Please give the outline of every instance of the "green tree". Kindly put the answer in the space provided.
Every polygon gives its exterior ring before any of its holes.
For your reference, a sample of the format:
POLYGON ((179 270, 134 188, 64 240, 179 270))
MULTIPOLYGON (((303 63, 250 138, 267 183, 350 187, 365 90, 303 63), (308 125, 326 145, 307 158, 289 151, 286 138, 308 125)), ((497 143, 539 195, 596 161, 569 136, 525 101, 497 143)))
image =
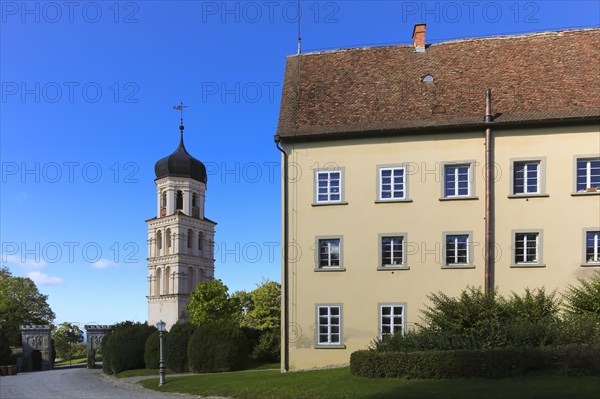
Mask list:
POLYGON ((48 296, 40 293, 32 280, 28 278, 14 277, 5 266, 0 269, 0 328, 9 340, 10 345, 17 346, 21 345, 20 325, 33 324, 51 324, 55 317, 54 313, 51 309, 47 302, 48 296))
POLYGON ((245 317, 245 324, 249 327, 261 330, 272 330, 280 327, 281 313, 281 286, 279 283, 267 280, 264 280, 257 288, 250 293, 252 304, 245 317))
POLYGON ((230 297, 227 286, 221 280, 217 279, 212 281, 200 283, 191 295, 190 301, 187 307, 190 322, 198 326, 209 323, 224 322, 239 322, 239 315, 241 311, 239 301, 235 298, 230 297))
POLYGON ((83 342, 83 333, 78 326, 67 322, 63 322, 53 330, 53 336, 56 353, 58 358, 72 360, 72 345, 83 342))

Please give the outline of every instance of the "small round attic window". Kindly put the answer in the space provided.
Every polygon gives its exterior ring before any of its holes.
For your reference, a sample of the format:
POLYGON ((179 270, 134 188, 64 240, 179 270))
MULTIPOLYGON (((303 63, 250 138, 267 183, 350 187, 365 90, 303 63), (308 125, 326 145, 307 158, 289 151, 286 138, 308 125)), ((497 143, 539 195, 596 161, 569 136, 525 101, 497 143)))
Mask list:
POLYGON ((432 83, 434 81, 434 77, 430 74, 427 74, 421 78, 421 82, 428 83, 432 83))

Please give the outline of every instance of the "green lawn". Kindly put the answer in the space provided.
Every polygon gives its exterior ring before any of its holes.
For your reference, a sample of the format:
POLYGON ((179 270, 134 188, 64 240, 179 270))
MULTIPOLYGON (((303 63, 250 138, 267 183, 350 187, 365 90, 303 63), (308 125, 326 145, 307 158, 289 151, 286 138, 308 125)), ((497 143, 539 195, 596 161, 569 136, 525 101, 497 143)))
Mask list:
POLYGON ((166 392, 179 392, 207 396, 222 396, 247 399, 320 399, 330 399, 347 398, 358 399, 395 398, 445 398, 468 399, 509 398, 513 399, 534 398, 538 399, 579 398, 583 399, 588 398, 598 399, 600 395, 600 377, 569 377, 553 375, 520 377, 500 379, 417 380, 393 379, 373 379, 354 377, 350 374, 349 368, 300 372, 282 374, 277 371, 246 371, 167 378, 166 386, 158 388, 158 378, 140 382, 144 387, 166 392))
POLYGON ((62 360, 55 363, 54 366, 64 366, 72 364, 73 365, 84 363, 88 362, 86 357, 83 358, 73 359, 71 361, 67 360, 62 360))
MULTIPOLYGON (((250 358, 248 362, 245 369, 248 370, 266 370, 279 369, 281 363, 272 363, 261 361, 257 361, 250 358)), ((122 378, 138 376, 147 376, 158 375, 158 370, 146 369, 135 369, 121 372, 116 375, 117 378, 122 378)), ((173 372, 167 369, 165 374, 172 374, 173 372)))

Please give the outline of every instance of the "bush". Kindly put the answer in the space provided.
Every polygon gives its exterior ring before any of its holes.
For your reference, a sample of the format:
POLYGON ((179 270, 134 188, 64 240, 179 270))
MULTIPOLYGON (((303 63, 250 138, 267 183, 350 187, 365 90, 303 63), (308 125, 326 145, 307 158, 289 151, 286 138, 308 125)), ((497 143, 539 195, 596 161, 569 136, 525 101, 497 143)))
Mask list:
POLYGON ((243 332, 247 339, 248 345, 248 349, 249 353, 253 353, 253 352, 255 348, 259 343, 260 339, 263 334, 263 331, 258 329, 252 328, 246 326, 242 326, 241 331, 243 332))
POLYGON ((578 279, 580 285, 576 286, 569 285, 568 290, 564 295, 566 302, 565 306, 568 312, 575 314, 582 314, 589 313, 600 317, 600 272, 597 270, 589 280, 578 279))
POLYGON ((500 377, 519 375, 527 372, 541 370, 553 370, 565 374, 590 374, 594 375, 600 372, 600 345, 573 345, 556 348, 501 348, 477 350, 398 352, 380 352, 365 350, 352 353, 350 361, 351 373, 356 376, 375 378, 437 378, 500 377))
POLYGON ((10 361, 12 352, 9 345, 9 341, 8 337, 3 334, 5 333, 0 332, 0 365, 8 365, 10 361))
MULTIPOLYGON (((398 334, 373 343, 372 348, 381 351, 457 350, 480 349, 502 347, 538 346, 571 343, 578 341, 560 340, 562 323, 558 316, 559 302, 553 293, 548 294, 542 289, 532 291, 526 290, 524 295, 520 296, 514 293, 507 300, 493 292, 485 294, 479 289, 469 287, 457 298, 452 298, 442 293, 429 295, 434 305, 424 311, 425 326, 419 326, 416 331, 408 332, 403 336, 398 334)), ((585 340, 578 342, 593 343, 585 340)))
POLYGON ((136 323, 128 321, 115 325, 114 329, 103 339, 103 369, 105 373, 111 373, 116 374, 122 371, 133 369, 145 368, 144 356, 146 340, 157 329, 144 323, 136 323))
POLYGON ((252 352, 252 358, 263 361, 270 361, 275 362, 280 361, 280 346, 281 336, 279 328, 274 330, 267 330, 263 332, 259 339, 258 344, 254 348, 252 352))
POLYGON ((248 356, 248 346, 246 337, 236 324, 230 323, 212 323, 199 326, 194 333, 190 337, 187 351, 190 370, 201 373, 204 372, 215 372, 239 370, 243 367, 247 360, 248 356))
MULTIPOLYGON (((160 349, 160 331, 155 331, 148 337, 145 344, 144 357, 144 361, 146 369, 159 369, 160 355, 159 351, 160 349)), ((165 337, 163 334, 163 341, 165 337)))
POLYGON ((196 328, 195 326, 189 323, 176 323, 171 329, 168 334, 168 338, 163 342, 164 348, 165 363, 167 368, 175 372, 188 372, 188 365, 187 350, 190 336, 192 335, 196 328))

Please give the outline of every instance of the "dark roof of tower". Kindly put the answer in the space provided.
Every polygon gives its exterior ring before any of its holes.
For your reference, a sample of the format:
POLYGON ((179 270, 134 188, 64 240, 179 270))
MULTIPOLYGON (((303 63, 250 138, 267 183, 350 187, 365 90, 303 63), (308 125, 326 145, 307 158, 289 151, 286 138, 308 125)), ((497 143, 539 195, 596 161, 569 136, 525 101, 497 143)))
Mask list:
POLYGON ((180 177, 189 178, 207 184, 207 177, 206 168, 204 164, 189 154, 185 147, 183 139, 183 129, 182 131, 179 145, 177 148, 172 154, 157 161, 155 165, 155 174, 157 180, 166 177, 180 177))

